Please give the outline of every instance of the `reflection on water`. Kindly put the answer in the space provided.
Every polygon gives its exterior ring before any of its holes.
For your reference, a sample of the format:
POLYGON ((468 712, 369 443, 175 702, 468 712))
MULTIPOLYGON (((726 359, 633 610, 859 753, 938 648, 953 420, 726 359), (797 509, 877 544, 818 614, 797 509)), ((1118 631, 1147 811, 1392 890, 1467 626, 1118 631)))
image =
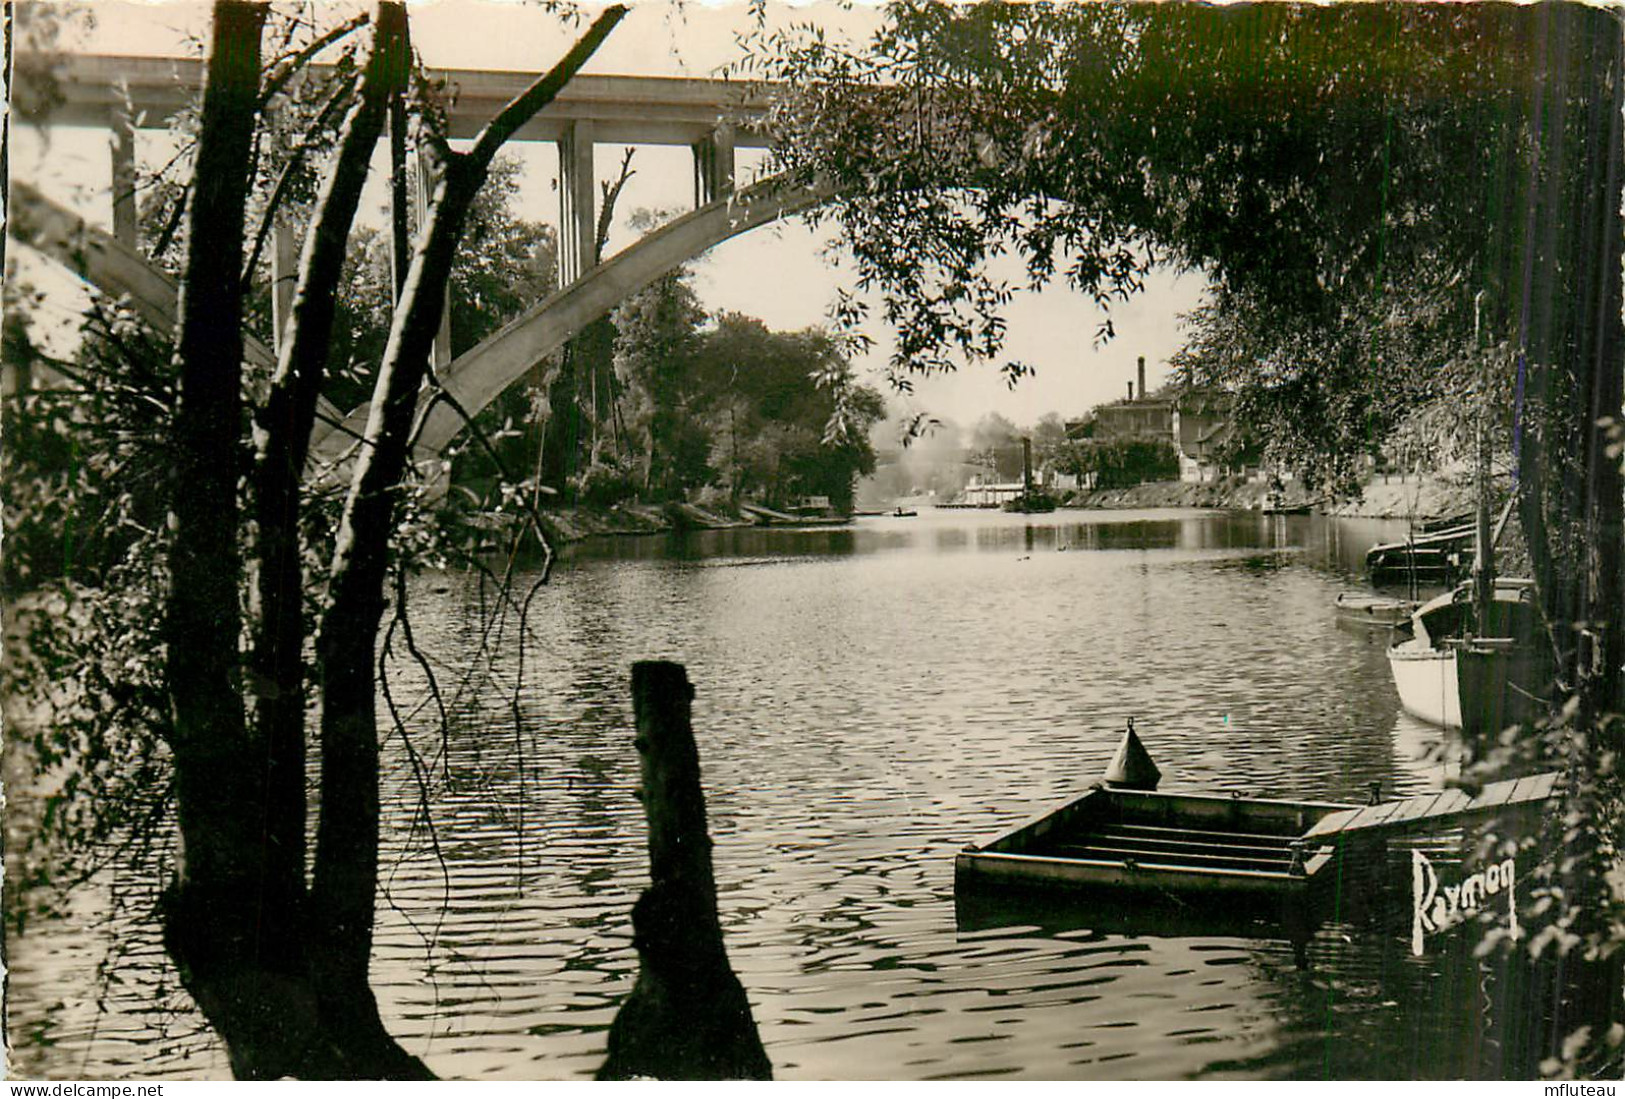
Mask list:
MULTIPOLYGON (((1446 771, 1441 740, 1399 713, 1379 637, 1337 629, 1331 602, 1384 524, 1191 512, 1006 514, 930 512, 802 531, 743 530, 600 542, 572 548, 532 608, 521 653, 517 622, 482 632, 491 597, 472 576, 421 577, 412 594, 418 644, 435 659, 451 728, 442 741, 418 670, 394 661, 390 687, 432 784, 432 834, 402 739, 386 743, 386 838, 374 978, 392 1030, 443 1075, 472 1078, 587 1077, 601 1062, 606 1029, 636 973, 627 914, 646 873, 627 684, 631 661, 659 657, 683 661, 698 691, 695 706, 727 941, 779 1078, 1433 1076, 1496 1071, 1454 1037, 1483 998, 1475 984, 1448 1007, 1471 964, 1410 956, 1387 924, 1322 923, 1301 969, 1278 925, 1150 929, 1130 911, 1072 912, 1058 925, 1021 912, 961 924, 953 891, 953 852, 1083 791, 1103 769, 1129 716, 1166 774, 1165 785, 1293 798, 1362 801, 1370 781, 1398 794, 1438 787, 1446 771), (458 683, 483 642, 497 655, 489 675, 458 683)), ((33 930, 13 945, 12 1025, 19 1068, 38 1075, 223 1076, 225 1061, 179 993, 149 924, 128 914, 105 924, 69 920, 33 930), (98 982, 96 967, 114 940, 125 949, 114 983, 98 982)))

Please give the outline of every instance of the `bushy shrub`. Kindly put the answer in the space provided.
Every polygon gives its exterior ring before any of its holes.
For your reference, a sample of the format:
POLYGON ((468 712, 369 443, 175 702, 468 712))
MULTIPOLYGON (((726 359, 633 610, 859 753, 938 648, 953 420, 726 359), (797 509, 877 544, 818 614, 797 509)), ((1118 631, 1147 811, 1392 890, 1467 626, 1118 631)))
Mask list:
POLYGON ((572 484, 576 500, 587 506, 609 507, 633 498, 638 494, 635 476, 613 459, 595 461, 574 478, 572 484))

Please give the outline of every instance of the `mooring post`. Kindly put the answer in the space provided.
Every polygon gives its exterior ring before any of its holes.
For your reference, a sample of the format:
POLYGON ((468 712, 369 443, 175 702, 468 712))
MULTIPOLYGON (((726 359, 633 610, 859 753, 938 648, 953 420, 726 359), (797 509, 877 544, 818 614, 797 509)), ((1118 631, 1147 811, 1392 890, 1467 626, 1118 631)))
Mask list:
POLYGON ((641 661, 632 667, 632 689, 642 784, 641 796, 649 826, 650 884, 632 908, 632 922, 640 969, 634 988, 618 1012, 609 1032, 606 1058, 598 1079, 771 1079, 771 1065, 762 1046, 743 987, 729 965, 722 939, 698 754, 691 725, 692 687, 681 664, 641 661))

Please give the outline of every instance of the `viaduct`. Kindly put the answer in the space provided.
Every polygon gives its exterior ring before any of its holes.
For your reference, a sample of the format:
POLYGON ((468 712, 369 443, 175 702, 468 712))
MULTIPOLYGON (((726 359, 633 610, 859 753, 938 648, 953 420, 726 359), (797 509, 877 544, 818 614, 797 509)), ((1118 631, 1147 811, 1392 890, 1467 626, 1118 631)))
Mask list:
MULTIPOLYGON (((559 150, 561 288, 452 361, 446 332, 437 343, 435 369, 443 390, 472 416, 591 321, 675 267, 738 234, 813 207, 831 197, 822 187, 792 187, 773 177, 736 190, 735 150, 767 144, 756 128, 773 89, 714 80, 581 75, 515 136, 515 140, 553 142, 559 150), (687 146, 693 153, 695 208, 595 266, 596 196, 593 152, 597 143, 687 146)), ((105 294, 128 296, 145 320, 166 334, 175 324, 177 285, 149 263, 136 247, 135 140, 139 128, 160 128, 195 95, 202 76, 199 61, 84 54, 68 58, 59 74, 65 100, 51 116, 54 125, 104 128, 111 133, 112 187, 111 232, 93 226, 25 181, 12 181, 8 214, 11 236, 64 264, 105 294)), ((535 77, 533 73, 455 70, 432 73, 452 94, 447 118, 451 139, 470 137, 535 77)), ((326 407, 312 444, 317 460, 338 461, 365 425, 368 409, 340 410, 326 407)), ((454 406, 425 392, 416 453, 423 459, 438 454, 465 426, 454 406)), ((297 245, 287 227, 276 228, 273 242, 274 330, 281 335, 296 276, 297 245)), ((250 337, 245 354, 259 363, 274 363, 275 350, 250 337)))

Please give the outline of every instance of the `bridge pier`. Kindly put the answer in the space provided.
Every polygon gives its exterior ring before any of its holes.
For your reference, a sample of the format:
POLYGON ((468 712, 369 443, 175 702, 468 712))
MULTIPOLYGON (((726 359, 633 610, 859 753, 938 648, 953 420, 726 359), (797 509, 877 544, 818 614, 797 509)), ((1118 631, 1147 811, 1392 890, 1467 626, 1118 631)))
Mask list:
POLYGON ((733 192, 735 184, 735 136, 732 126, 724 124, 717 127, 709 134, 691 146, 694 160, 695 207, 699 208, 733 192))
POLYGON ((558 143, 560 175, 559 186, 561 204, 560 217, 561 236, 559 252, 560 285, 569 285, 597 265, 597 229, 595 204, 594 123, 589 119, 577 119, 567 125, 558 143))

